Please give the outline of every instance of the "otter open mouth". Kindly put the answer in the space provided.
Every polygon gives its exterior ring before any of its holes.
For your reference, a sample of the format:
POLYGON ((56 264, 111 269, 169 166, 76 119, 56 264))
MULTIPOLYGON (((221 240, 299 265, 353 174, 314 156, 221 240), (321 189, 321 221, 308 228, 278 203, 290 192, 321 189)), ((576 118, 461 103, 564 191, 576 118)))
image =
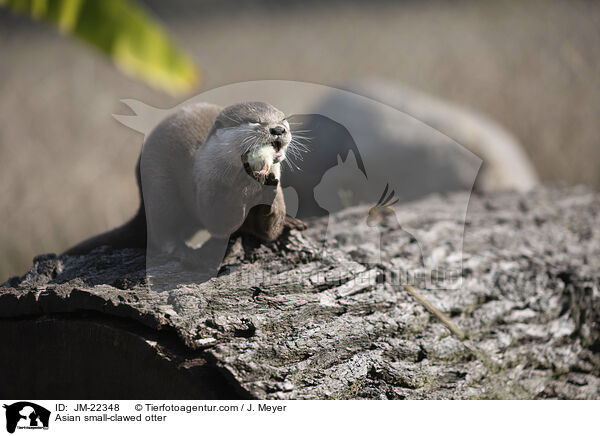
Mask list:
POLYGON ((241 156, 242 163, 245 171, 250 176, 257 181, 262 184, 272 186, 278 186, 279 181, 271 171, 272 167, 272 164, 277 162, 270 163, 266 160, 261 161, 262 165, 259 170, 256 164, 257 164, 255 156, 249 156, 252 152, 247 152, 241 156))

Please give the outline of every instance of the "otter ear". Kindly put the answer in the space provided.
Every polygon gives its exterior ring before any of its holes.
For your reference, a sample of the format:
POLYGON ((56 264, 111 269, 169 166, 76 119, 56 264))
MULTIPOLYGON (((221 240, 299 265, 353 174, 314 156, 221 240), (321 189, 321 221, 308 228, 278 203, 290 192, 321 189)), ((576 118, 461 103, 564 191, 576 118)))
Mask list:
POLYGON ((216 133, 216 131, 222 127, 222 123, 220 120, 216 119, 211 127, 209 131, 208 136, 209 137, 216 133))
POLYGON ((343 162, 340 154, 338 154, 337 157, 337 163, 338 165, 342 165, 343 162))
POLYGON ((215 131, 218 129, 220 129, 224 126, 223 125, 222 121, 217 118, 214 122, 213 125, 212 130, 215 131))

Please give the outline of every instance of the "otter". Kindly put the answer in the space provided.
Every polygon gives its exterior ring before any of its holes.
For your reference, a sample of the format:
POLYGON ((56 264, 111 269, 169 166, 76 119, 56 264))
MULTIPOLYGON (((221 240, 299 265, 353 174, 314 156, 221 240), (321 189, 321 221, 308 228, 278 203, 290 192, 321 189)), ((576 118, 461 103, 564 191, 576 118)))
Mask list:
POLYGON ((145 141, 136 169, 137 182, 140 196, 140 206, 135 216, 122 226, 84 241, 65 251, 63 255, 81 255, 105 244, 114 248, 145 248, 175 255, 188 265, 221 262, 230 236, 234 234, 252 235, 262 241, 272 241, 279 237, 285 228, 305 229, 303 222, 287 215, 280 182, 282 164, 289 148, 294 146, 289 124, 284 113, 265 102, 243 102, 223 108, 212 104, 201 103, 184 107, 158 124, 145 141), (199 248, 191 248, 186 242, 200 230, 208 231, 210 238, 199 248))

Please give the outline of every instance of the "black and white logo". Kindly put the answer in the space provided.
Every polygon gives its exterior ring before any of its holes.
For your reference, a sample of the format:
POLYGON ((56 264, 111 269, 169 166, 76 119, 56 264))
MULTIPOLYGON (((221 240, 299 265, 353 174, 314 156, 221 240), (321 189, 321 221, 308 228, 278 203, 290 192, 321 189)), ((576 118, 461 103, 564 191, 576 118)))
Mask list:
POLYGON ((14 433, 16 429, 48 429, 50 416, 51 412, 43 407, 31 402, 22 401, 8 405, 4 405, 6 418, 6 430, 10 433, 14 433))

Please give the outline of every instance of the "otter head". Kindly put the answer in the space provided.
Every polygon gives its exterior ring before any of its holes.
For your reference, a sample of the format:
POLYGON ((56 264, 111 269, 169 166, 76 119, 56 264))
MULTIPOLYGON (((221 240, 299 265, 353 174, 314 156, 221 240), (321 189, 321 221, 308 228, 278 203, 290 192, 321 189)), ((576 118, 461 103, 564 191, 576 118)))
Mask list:
POLYGON ((228 153, 237 152, 247 173, 262 183, 276 181, 279 177, 278 164, 286 158, 286 152, 292 139, 289 125, 284 113, 267 103, 261 102, 245 102, 226 107, 218 115, 209 134, 209 138, 213 137, 217 138, 217 143, 226 147, 228 153))

